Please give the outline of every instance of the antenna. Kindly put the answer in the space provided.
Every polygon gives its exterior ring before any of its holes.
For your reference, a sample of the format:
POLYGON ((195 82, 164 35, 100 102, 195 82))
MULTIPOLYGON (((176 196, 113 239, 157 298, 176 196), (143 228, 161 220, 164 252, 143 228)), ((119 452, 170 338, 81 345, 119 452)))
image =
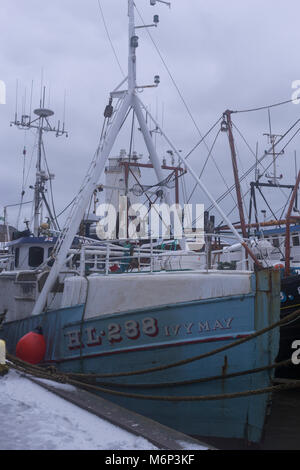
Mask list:
POLYGON ((265 177, 269 178, 269 182, 272 184, 277 184, 279 180, 283 178, 283 175, 277 176, 277 172, 276 161, 277 157, 284 154, 284 150, 278 153, 276 153, 275 147, 278 139, 283 137, 282 136, 282 135, 273 134, 272 130, 270 109, 268 109, 269 127, 269 133, 264 133, 263 135, 268 137, 268 141, 272 148, 271 152, 265 151, 265 155, 271 155, 273 158, 273 174, 270 174, 266 173, 265 177))
POLYGON ((255 157, 256 161, 255 168, 255 181, 258 182, 260 177, 260 171, 258 167, 258 154, 259 144, 257 141, 256 146, 256 150, 255 157))
POLYGON ((15 115, 15 119, 17 119, 18 107, 18 78, 16 81, 16 100, 15 115))
POLYGON ((43 80, 44 70, 42 66, 41 73, 41 78, 40 93, 40 107, 41 109, 43 105, 42 104, 43 85, 43 80))
POLYGON ((30 103, 29 117, 31 121, 32 108, 32 104, 33 92, 33 85, 34 83, 32 79, 31 88, 30 103))
POLYGON ((64 104, 64 122, 63 129, 60 129, 60 120, 55 128, 50 122, 49 118, 55 115, 53 111, 45 107, 45 99, 46 87, 43 87, 43 90, 40 101, 40 107, 34 110, 34 114, 38 117, 31 119, 32 109, 32 104, 33 84, 32 80, 30 106, 29 114, 26 114, 26 90, 25 93, 25 97, 23 101, 22 113, 19 119, 18 116, 18 83, 17 81, 16 102, 15 120, 10 123, 11 126, 15 125, 17 127, 24 130, 31 129, 40 129, 44 132, 55 132, 57 137, 64 135, 68 136, 68 132, 64 129, 65 123, 65 101, 64 104))
MULTIPOLYGON (((48 174, 42 169, 42 154, 44 149, 43 142, 43 136, 44 132, 48 132, 55 133, 56 137, 66 135, 67 138, 69 134, 65 130, 65 126, 61 129, 59 120, 56 128, 51 124, 50 119, 54 114, 54 113, 51 109, 45 108, 46 87, 42 87, 43 78, 42 77, 41 84, 40 107, 34 110, 35 117, 31 118, 31 108, 32 104, 30 102, 30 113, 26 115, 26 94, 21 117, 19 119, 16 109, 15 120, 9 124, 23 130, 36 129, 38 136, 38 147, 36 169, 36 178, 35 185, 31 187, 34 191, 34 235, 39 236, 40 219, 43 201, 45 202, 45 186, 47 181, 54 178, 54 175, 48 174)), ((56 225, 51 213, 49 212, 50 217, 56 225)), ((32 88, 31 90, 31 99, 32 97, 32 88)))

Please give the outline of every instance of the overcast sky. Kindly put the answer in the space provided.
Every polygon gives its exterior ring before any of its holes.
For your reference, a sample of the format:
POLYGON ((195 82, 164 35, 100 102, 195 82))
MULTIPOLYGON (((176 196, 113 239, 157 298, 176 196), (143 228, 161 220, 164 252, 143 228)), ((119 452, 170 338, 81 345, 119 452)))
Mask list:
MULTIPOLYGON (((197 125, 197 130, 146 31, 139 29, 138 68, 138 84, 152 84, 154 75, 161 75, 161 85, 153 91, 146 91, 139 96, 163 124, 164 130, 185 156, 200 139, 199 130, 204 135, 226 109, 240 110, 267 105, 290 99, 293 93, 292 82, 300 79, 299 27, 300 5, 299 0, 212 0, 208 2, 197 0, 173 0, 171 10, 163 5, 149 6, 149 0, 136 0, 137 6, 147 24, 152 22, 153 14, 160 14, 160 26, 150 31, 197 125)), ((123 77, 108 40, 100 13, 98 0, 53 0, 47 3, 36 0, 1 0, 0 8, 1 26, 1 56, 0 79, 5 82, 7 91, 6 105, 0 105, 0 155, 1 161, 0 212, 4 205, 19 203, 22 188, 23 146, 27 147, 26 166, 27 181, 25 201, 32 200, 32 191, 28 186, 34 182, 35 151, 35 134, 10 127, 10 121, 14 119, 16 103, 16 84, 18 80, 18 114, 22 113, 26 96, 26 114, 29 110, 31 84, 33 80, 33 109, 39 106, 41 75, 42 68, 47 92, 46 104, 56 112, 53 124, 63 117, 64 94, 66 89, 66 125, 69 131, 69 139, 49 134, 45 137, 45 146, 50 169, 56 176, 54 184, 56 206, 59 213, 73 199, 84 177, 97 145, 105 106, 110 92, 119 84, 123 77)), ((204 181, 216 198, 226 190, 233 182, 229 148, 226 134, 221 134, 203 174, 204 181)), ((123 70, 127 68, 127 0, 100 0, 108 28, 123 70)), ((268 114, 266 110, 255 113, 233 115, 234 122, 253 150, 259 142, 259 157, 269 147, 263 133, 268 132, 268 114)), ((289 104, 271 110, 273 133, 282 134, 300 117, 300 105, 289 104)), ((283 183, 294 183, 294 150, 300 158, 299 137, 296 137, 279 160, 278 172, 284 174, 283 183)), ((240 136, 235 134, 241 174, 256 161, 240 136)), ((201 145, 190 157, 190 162, 199 174, 207 157, 207 146, 201 145)), ((123 131, 114 148, 113 154, 118 154, 121 148, 129 149, 129 136, 123 131)), ((276 210, 283 206, 288 193, 278 191, 271 201, 276 210)), ((157 142, 158 151, 162 158, 169 147, 158 137, 157 142)), ((207 137, 206 144, 210 148, 218 132, 219 126, 207 137)), ((145 148, 136 137, 136 151, 148 158, 145 148)), ((223 207, 228 212, 233 208, 233 199, 229 197, 223 201, 223 207)), ((208 203, 199 190, 194 194, 193 201, 208 203)), ((15 224, 17 212, 11 209, 8 213, 10 224, 15 224)), ((193 187, 192 179, 186 179, 188 195, 193 187)), ((245 194, 251 177, 242 185, 245 194)), ((231 214, 232 220, 237 220, 237 212, 231 214)), ((269 156, 265 164, 272 162, 269 156)))

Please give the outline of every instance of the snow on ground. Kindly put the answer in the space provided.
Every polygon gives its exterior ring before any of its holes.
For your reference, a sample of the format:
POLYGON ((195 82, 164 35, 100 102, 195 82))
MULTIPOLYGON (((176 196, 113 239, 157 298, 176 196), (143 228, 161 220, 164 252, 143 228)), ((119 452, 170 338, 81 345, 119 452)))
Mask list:
POLYGON ((20 375, 15 371, 10 371, 8 375, 0 378, 0 421, 1 425, 0 442, 0 450, 155 450, 155 447, 144 439, 136 436, 109 423, 53 394, 20 375))

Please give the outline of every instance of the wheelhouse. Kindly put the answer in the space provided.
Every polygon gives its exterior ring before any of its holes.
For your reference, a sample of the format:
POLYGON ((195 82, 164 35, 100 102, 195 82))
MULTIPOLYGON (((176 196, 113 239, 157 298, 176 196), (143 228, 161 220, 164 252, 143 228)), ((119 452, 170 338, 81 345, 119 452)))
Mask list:
POLYGON ((10 257, 10 263, 9 270, 34 270, 46 261, 50 256, 57 239, 56 237, 24 237, 17 240, 7 243, 10 257))

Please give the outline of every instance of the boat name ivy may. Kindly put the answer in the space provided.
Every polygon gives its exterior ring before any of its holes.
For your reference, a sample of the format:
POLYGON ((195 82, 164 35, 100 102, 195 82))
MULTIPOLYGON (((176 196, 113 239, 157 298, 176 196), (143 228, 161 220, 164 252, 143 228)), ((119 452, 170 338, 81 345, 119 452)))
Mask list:
POLYGON ((120 343, 125 339, 133 340, 137 340, 143 336, 153 338, 159 335, 165 337, 171 337, 185 336, 195 334, 207 333, 211 331, 224 330, 231 330, 234 318, 217 319, 212 321, 207 320, 196 323, 188 323, 169 325, 165 325, 159 326, 158 319, 151 317, 145 317, 141 321, 129 320, 123 324, 117 323, 109 323, 106 329, 99 330, 94 326, 86 328, 83 331, 79 328, 70 330, 64 333, 67 341, 67 349, 73 350, 85 347, 91 348, 102 345, 104 341, 111 344, 120 343))

